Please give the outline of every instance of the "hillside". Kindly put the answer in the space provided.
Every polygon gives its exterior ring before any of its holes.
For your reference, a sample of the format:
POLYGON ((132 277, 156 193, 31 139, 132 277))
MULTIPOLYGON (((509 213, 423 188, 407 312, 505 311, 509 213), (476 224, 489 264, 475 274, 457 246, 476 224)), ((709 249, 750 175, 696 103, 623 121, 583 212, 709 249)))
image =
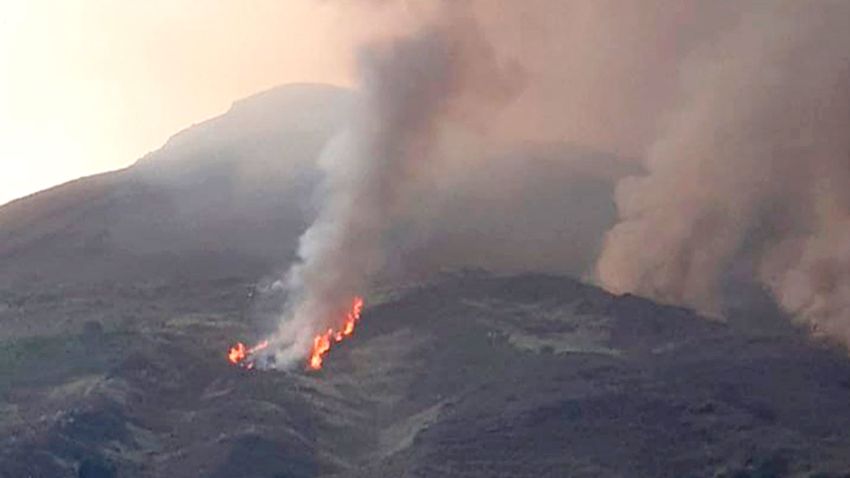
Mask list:
MULTIPOLYGON (((203 477, 424 476, 490 477, 499 476, 672 476, 839 476, 850 468, 847 397, 850 392, 850 362, 843 353, 812 344, 798 334, 743 334, 682 309, 665 307, 631 296, 616 297, 570 279, 535 275, 502 277, 481 273, 448 274, 432 282, 372 294, 358 336, 332 351, 326 369, 318 373, 240 370, 225 363, 223 351, 233 338, 251 338, 266 303, 275 299, 255 291, 255 285, 233 281, 184 285, 180 288, 104 290, 87 309, 92 316, 111 317, 117 310, 132 311, 133 316, 48 337, 5 342, 3 355, 1 476, 199 476, 203 477)), ((80 297, 53 298, 67 307, 80 307, 80 297)), ((37 306, 28 299, 11 297, 22 308, 37 306)))
MULTIPOLYGON (((126 169, 74 181, 0 207, 0 288, 33 284, 46 286, 239 277, 253 278, 278 272, 293 260, 298 238, 312 219, 320 199, 318 159, 326 142, 342 127, 355 100, 352 92, 327 85, 285 85, 237 102, 227 113, 179 132, 161 148, 126 169)), ((614 222, 613 188, 617 178, 636 172, 632 163, 572 145, 556 144, 523 144, 486 160, 486 176, 475 164, 446 178, 436 177, 434 188, 452 187, 451 195, 428 194, 418 200, 414 218, 394 232, 401 253, 412 258, 406 268, 416 274, 430 273, 432 267, 477 266, 506 271, 539 270, 580 276, 594 260, 602 235, 614 222), (493 183, 507 185, 506 193, 493 196, 493 183), (563 214, 555 219, 546 213, 553 205, 563 214), (562 241, 573 245, 565 252, 562 241)))
POLYGON ((13 202, 0 209, 0 284, 29 282, 66 283, 127 281, 268 272, 272 263, 288 258, 306 221, 309 193, 316 181, 315 160, 325 142, 338 127, 351 96, 348 91, 321 85, 288 85, 236 102, 227 113, 178 133, 159 150, 144 157, 128 169, 81 179, 13 202))

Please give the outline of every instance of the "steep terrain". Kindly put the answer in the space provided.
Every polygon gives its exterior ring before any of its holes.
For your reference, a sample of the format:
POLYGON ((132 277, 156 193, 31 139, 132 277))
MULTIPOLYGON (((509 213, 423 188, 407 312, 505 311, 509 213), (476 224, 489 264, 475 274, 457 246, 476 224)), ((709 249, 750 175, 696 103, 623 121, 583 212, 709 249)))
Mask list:
POLYGON ((167 144, 128 169, 84 178, 14 202, 0 208, 0 284, 19 284, 25 281, 64 283, 129 281, 181 277, 218 277, 236 272, 266 272, 291 256, 297 239, 308 218, 309 198, 317 180, 314 162, 325 142, 336 131, 352 98, 349 91, 323 85, 289 85, 235 103, 225 115, 194 126, 174 136, 167 144))

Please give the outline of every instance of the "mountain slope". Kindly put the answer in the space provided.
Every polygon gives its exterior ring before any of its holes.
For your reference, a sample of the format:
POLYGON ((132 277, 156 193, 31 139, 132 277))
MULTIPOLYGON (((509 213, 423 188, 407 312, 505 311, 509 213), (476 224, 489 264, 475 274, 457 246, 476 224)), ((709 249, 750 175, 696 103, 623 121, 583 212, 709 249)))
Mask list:
POLYGON ((0 207, 0 284, 27 280, 76 283, 168 278, 203 275, 219 276, 239 272, 269 271, 269 265, 291 255, 297 238, 305 226, 307 198, 318 177, 313 164, 326 140, 337 130, 352 97, 349 91, 322 85, 287 85, 238 102, 225 114, 176 134, 167 144, 128 169, 81 179, 0 207))
POLYGON ((239 102, 227 114, 188 129, 131 168, 70 183, 0 207, 0 477, 201 477, 596 476, 696 477, 843 476, 850 472, 850 365, 846 353, 809 340, 765 304, 757 320, 710 321, 684 309, 661 306, 633 296, 618 297, 561 275, 507 274, 503 271, 539 270, 579 276, 592 263, 603 235, 615 219, 613 196, 616 179, 640 172, 616 157, 563 144, 521 145, 499 156, 453 166, 461 173, 435 177, 439 194, 422 194, 413 213, 392 230, 394 268, 367 297, 367 310, 355 338, 333 349, 323 372, 251 372, 228 366, 223 353, 235 339, 250 342, 274 327, 285 299, 268 286, 293 259, 297 240, 313 216, 321 191, 317 158, 355 100, 349 91, 312 84, 279 88, 239 102), (476 265, 501 271, 436 274, 435 269, 476 265))
MULTIPOLYGON (((178 133, 161 148, 124 170, 81 179, 0 207, 0 287, 30 283, 56 285, 261 276, 287 266, 293 260, 298 238, 313 218, 322 193, 317 162, 326 143, 348 119, 356 97, 351 91, 320 85, 287 85, 238 101, 227 113, 178 133)), ((499 270, 535 270, 582 275, 592 263, 603 235, 616 219, 612 193, 618 177, 638 173, 632 162, 567 144, 525 144, 501 155, 445 166, 413 203, 416 207, 391 235, 400 243, 392 245, 406 261, 394 265, 394 274, 425 275, 436 267, 479 266, 499 270)))
POLYGON ((203 476, 207 477, 412 476, 647 476, 839 476, 850 469, 850 414, 846 405, 850 387, 850 362, 843 353, 813 344, 795 333, 742 335, 725 324, 702 319, 687 310, 665 307, 631 296, 617 297, 570 279, 535 275, 501 277, 478 273, 447 275, 430 283, 372 294, 357 336, 331 352, 325 371, 249 372, 227 366, 222 353, 231 339, 250 337, 256 308, 271 298, 260 293, 248 298, 249 284, 234 282, 197 284, 179 291, 123 291, 124 301, 146 294, 138 313, 151 318, 76 334, 62 347, 34 341, 5 361, 16 364, 16 374, 5 377, 1 476, 82 476, 80 466, 100 470, 100 476, 203 476), (34 372, 42 361, 62 357, 66 365, 62 370, 34 372))

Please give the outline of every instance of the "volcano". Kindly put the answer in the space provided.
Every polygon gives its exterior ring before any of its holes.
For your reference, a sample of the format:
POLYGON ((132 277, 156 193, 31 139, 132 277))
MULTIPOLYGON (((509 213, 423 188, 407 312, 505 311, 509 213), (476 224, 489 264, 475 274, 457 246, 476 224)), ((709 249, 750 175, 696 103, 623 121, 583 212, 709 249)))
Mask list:
MULTIPOLYGON (((314 213, 309 200, 317 183, 313 160, 336 126, 335 112, 353 101, 349 91, 317 85, 286 86, 239 102, 224 116, 190 128, 129 169, 77 181, 0 207, 0 476, 67 477, 429 477, 694 476, 698 477, 843 476, 850 470, 850 362, 845 351, 814 341, 768 305, 719 320, 631 295, 614 295, 577 280, 613 219, 613 179, 630 171, 613 157, 566 145, 530 145, 493 163, 493 173, 515 177, 513 155, 539 157, 546 165, 545 199, 569 206, 577 202, 597 212, 563 233, 575 243, 576 256, 546 261, 546 244, 537 249, 546 273, 520 273, 499 260, 500 246, 482 241, 467 251, 442 247, 451 239, 492 236, 498 217, 467 218, 467 228, 451 228, 458 220, 434 225, 439 234, 428 258, 442 264, 494 265, 495 272, 473 267, 436 271, 423 265, 407 276, 398 275, 367 292, 355 335, 334 345, 318 373, 305 370, 249 370, 231 365, 223 354, 236 338, 253 344, 287 299, 273 283, 314 213)), ((509 204, 530 232, 537 226, 535 197, 509 204)), ((476 189, 470 184, 458 201, 476 201, 476 189)))

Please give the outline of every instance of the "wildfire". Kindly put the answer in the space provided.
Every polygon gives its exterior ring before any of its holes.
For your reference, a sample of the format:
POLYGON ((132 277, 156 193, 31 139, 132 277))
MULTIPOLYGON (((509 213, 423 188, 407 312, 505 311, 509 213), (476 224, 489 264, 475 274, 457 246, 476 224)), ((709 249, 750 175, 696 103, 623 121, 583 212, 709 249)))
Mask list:
POLYGON ((254 366, 254 362, 252 359, 253 354, 268 347, 268 341, 262 341, 253 347, 247 348, 243 342, 238 342, 229 348, 227 356, 228 360, 231 364, 239 366, 251 370, 254 366))
MULTIPOLYGON (((322 369, 324 359, 330 350, 333 344, 341 342, 353 334, 357 324, 360 319, 364 303, 362 297, 355 297, 350 308, 346 314, 342 325, 337 331, 330 327, 323 333, 316 335, 314 339, 308 362, 308 368, 313 371, 322 369)), ((243 342, 238 342, 228 349, 227 359, 232 364, 249 370, 255 368, 254 354, 268 347, 270 343, 266 340, 252 347, 247 347, 243 342)))
POLYGON ((308 363, 309 370, 318 370, 322 368, 324 359, 333 344, 341 342, 346 338, 352 335, 355 329, 357 323, 360 319, 364 303, 362 297, 355 297, 350 309, 346 314, 344 323, 337 331, 332 328, 328 328, 326 332, 315 336, 308 363))

